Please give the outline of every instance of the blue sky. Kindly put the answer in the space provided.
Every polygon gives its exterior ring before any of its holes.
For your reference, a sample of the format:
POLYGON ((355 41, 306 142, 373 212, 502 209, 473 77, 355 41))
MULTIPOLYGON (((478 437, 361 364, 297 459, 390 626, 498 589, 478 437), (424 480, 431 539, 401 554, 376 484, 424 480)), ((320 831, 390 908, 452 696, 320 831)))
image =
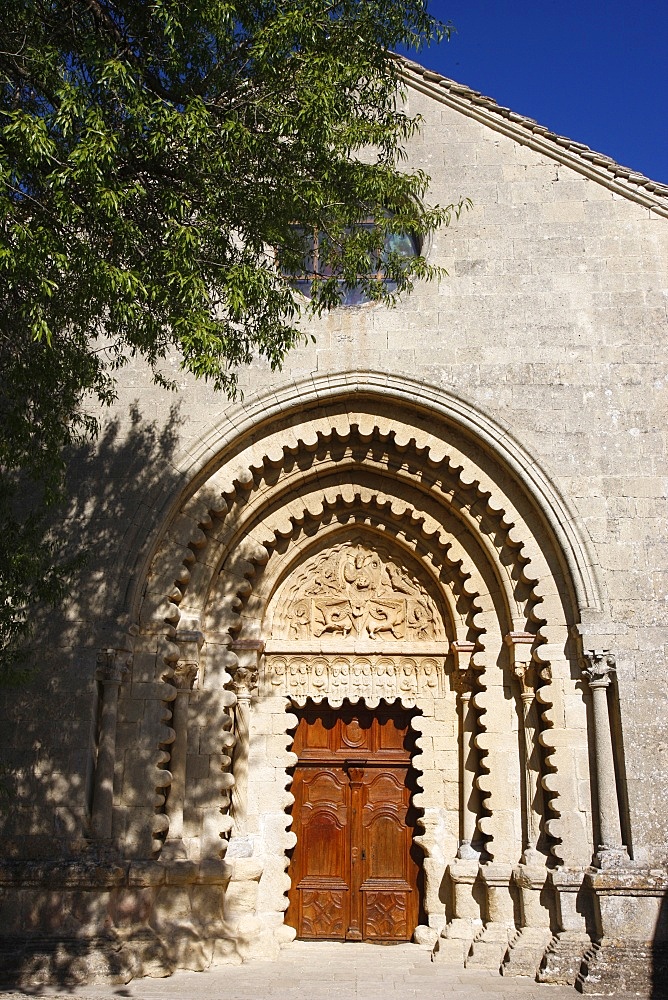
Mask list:
POLYGON ((615 0, 431 0, 430 13, 454 24, 457 30, 449 43, 423 50, 417 58, 424 65, 469 86, 564 135, 584 143, 655 180, 668 184, 668 0, 636 0, 632 3, 615 0))

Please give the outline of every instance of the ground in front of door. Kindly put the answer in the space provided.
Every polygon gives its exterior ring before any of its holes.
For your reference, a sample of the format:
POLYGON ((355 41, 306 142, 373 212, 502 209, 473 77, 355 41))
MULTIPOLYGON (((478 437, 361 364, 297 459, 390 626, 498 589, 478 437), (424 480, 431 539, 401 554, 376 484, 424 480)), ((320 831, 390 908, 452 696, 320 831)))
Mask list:
POLYGON ((422 1000, 466 999, 499 1000, 574 1000, 578 995, 572 987, 541 984, 525 977, 502 977, 496 973, 478 970, 468 970, 431 961, 429 951, 412 944, 381 945, 364 943, 306 942, 297 941, 283 951, 277 961, 252 963, 240 966, 220 966, 201 973, 179 972, 168 978, 135 980, 125 986, 108 986, 0 992, 0 998, 38 997, 42 1000, 66 996, 74 1000, 110 1000, 117 997, 132 1000, 298 1000, 399 1000, 411 998, 422 1000))

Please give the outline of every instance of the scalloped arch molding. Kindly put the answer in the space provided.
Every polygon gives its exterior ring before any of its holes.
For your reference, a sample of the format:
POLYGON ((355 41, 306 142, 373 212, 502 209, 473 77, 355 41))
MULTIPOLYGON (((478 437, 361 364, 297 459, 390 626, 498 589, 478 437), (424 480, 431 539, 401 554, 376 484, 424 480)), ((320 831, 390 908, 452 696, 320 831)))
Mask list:
POLYGON ((315 377, 293 382, 281 388, 226 408, 224 416, 193 445, 176 457, 175 464, 182 486, 178 494, 166 494, 161 509, 147 512, 136 536, 143 540, 124 572, 129 583, 125 610, 136 620, 147 573, 164 536, 177 513, 228 460, 237 453, 250 436, 256 438, 297 413, 317 413, 318 409, 347 400, 353 408, 355 400, 377 400, 381 405, 396 404, 423 420, 435 417, 447 426, 466 435, 471 443, 486 451, 516 481, 544 522, 570 580, 580 617, 587 611, 602 613, 604 600, 595 560, 586 530, 576 513, 542 469, 539 463, 514 437, 511 428, 489 418, 461 395, 407 378, 366 371, 348 371, 335 376, 315 377), (150 529, 158 521, 158 534, 150 529))

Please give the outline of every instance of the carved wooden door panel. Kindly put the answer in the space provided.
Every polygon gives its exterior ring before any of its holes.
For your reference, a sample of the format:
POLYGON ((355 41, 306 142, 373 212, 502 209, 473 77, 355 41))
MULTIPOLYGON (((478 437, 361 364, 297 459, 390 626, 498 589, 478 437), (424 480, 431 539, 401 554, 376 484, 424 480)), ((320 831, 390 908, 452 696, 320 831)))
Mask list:
POLYGON ((349 940, 409 940, 418 922, 418 869, 413 842, 414 817, 411 805, 409 713, 397 706, 383 706, 375 712, 353 705, 335 712, 326 706, 310 706, 298 711, 300 719, 293 747, 299 758, 293 778, 293 830, 298 838, 290 866, 291 887, 286 921, 297 929, 298 937, 349 940))
POLYGON ((300 841, 298 886, 299 932, 301 937, 344 939, 349 922, 350 898, 349 828, 349 784, 344 769, 335 767, 328 768, 309 767, 296 769, 292 786, 300 816, 298 837, 300 841))

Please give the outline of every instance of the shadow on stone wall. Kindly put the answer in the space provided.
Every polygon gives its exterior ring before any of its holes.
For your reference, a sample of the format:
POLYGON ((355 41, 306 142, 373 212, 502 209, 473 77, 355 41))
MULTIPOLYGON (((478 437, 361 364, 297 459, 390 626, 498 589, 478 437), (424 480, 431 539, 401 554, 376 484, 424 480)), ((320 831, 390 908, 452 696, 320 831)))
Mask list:
MULTIPOLYGON (((157 529, 165 502, 175 497, 180 483, 173 464, 182 420, 176 405, 164 426, 145 418, 137 402, 129 408, 129 421, 110 420, 96 443, 81 447, 71 456, 70 504, 57 531, 68 555, 82 556, 83 567, 61 607, 38 615, 33 651, 28 651, 26 680, 0 692, 0 759, 4 761, 6 793, 0 813, 0 977, 36 994, 45 983, 67 989, 81 982, 106 981, 122 983, 137 975, 165 975, 179 967, 203 969, 214 961, 239 961, 235 941, 223 916, 223 897, 231 871, 220 858, 199 864, 183 859, 163 864, 150 857, 129 861, 91 837, 93 784, 102 697, 96 674, 98 650, 117 645, 128 586, 128 554, 136 553, 145 541, 146 523, 157 529)), ((154 798, 154 787, 135 790, 144 801, 154 798)))
POLYGON ((107 423, 97 443, 82 446, 73 453, 70 465, 70 504, 56 530, 67 556, 81 556, 83 565, 60 608, 37 613, 33 648, 25 653, 26 677, 0 692, 0 757, 4 763, 6 793, 0 805, 0 843, 4 858, 45 858, 78 855, 88 834, 99 695, 95 674, 97 650, 117 640, 118 622, 128 585, 125 554, 131 551, 147 508, 159 507, 161 498, 174 490, 178 476, 170 463, 177 446, 180 415, 175 405, 163 429, 143 417, 137 403, 130 406, 128 430, 123 430, 118 418, 107 423))

